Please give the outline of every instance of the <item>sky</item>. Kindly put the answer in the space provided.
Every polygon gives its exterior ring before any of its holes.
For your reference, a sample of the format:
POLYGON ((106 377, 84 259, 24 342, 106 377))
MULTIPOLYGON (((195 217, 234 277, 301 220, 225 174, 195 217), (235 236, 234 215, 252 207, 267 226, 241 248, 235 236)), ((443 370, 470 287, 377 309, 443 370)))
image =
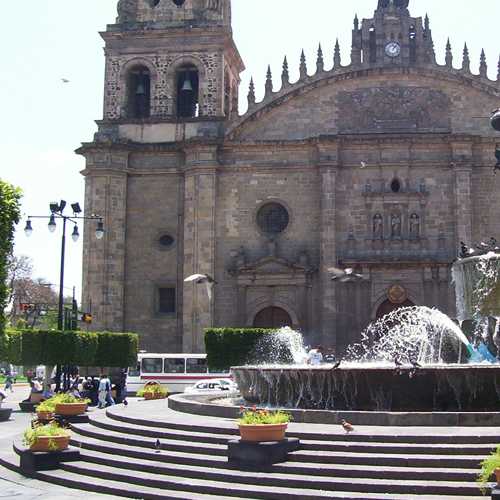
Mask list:
MULTIPOLYGON (((50 201, 65 199, 69 204, 78 201, 83 207, 84 179, 79 173, 84 167, 84 159, 73 152, 84 141, 90 141, 96 129, 94 120, 102 118, 102 103, 104 68, 103 42, 98 33, 115 20, 117 0, 27 0, 6 2, 2 1, 2 27, 0 41, 2 48, 3 68, 0 72, 0 108, 3 119, 0 123, 1 150, 0 177, 21 188, 24 194, 22 205, 23 216, 16 233, 15 254, 31 256, 34 264, 34 276, 55 284, 59 283, 61 227, 54 233, 48 233, 45 220, 33 220, 34 234, 28 240, 23 231, 27 215, 46 215, 50 201)), ((322 44, 326 69, 331 69, 335 39, 339 40, 344 65, 349 61, 352 23, 355 12, 361 18, 371 18, 378 0, 341 1, 337 0, 233 0, 233 28, 235 39, 247 69, 242 75, 241 96, 241 112, 245 110, 249 79, 254 76, 258 101, 263 95, 267 64, 271 65, 276 89, 280 83, 281 67, 284 55, 288 56, 291 81, 297 80, 300 52, 304 48, 310 72, 314 69, 318 44, 322 44)), ((500 47, 497 29, 500 12, 500 0, 478 0, 474 2, 451 0, 410 0, 410 9, 413 16, 429 14, 438 62, 443 65, 447 36, 451 40, 455 66, 460 68, 464 41, 468 43, 473 72, 478 72, 480 49, 485 48, 491 78, 496 78, 500 47)), ((79 296, 81 288, 81 240, 75 244, 69 237, 66 246, 65 284, 67 293, 76 285, 79 296)))

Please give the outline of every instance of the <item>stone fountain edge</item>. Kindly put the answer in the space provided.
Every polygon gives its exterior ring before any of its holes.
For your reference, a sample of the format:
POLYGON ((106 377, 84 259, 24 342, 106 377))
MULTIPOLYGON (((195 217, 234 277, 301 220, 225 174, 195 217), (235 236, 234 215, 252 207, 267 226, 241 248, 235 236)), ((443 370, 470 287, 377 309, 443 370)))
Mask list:
MULTIPOLYGON (((500 426, 500 412, 396 412, 310 410, 290 409, 285 410, 290 412, 295 423, 325 424, 338 424, 343 418, 358 425, 375 426, 404 426, 427 427, 495 427, 500 426)), ((221 405, 213 402, 229 396, 226 392, 220 392, 207 395, 194 395, 180 394, 169 396, 168 403, 170 409, 184 413, 220 418, 235 419, 239 417, 240 411, 240 405, 221 405)))

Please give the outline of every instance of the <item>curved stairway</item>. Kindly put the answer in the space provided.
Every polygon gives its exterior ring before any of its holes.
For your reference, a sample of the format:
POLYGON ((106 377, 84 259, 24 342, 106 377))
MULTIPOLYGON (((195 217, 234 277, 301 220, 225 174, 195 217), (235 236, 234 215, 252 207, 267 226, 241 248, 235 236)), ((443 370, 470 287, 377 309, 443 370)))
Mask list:
MULTIPOLYGON (((61 470, 36 473, 35 478, 61 485, 124 497, 146 499, 287 499, 308 500, 328 498, 333 499, 437 500, 460 499, 478 500, 482 497, 474 481, 479 463, 500 441, 500 432, 493 428, 401 428, 361 427, 347 437, 338 425, 291 424, 288 436, 301 438, 302 449, 292 453, 290 461, 275 466, 265 472, 239 471, 228 465, 226 457, 226 443, 238 433, 234 423, 227 420, 183 414, 167 408, 165 402, 137 402, 126 407, 115 407, 105 412, 93 412, 89 424, 74 424, 72 444, 81 448, 81 462, 63 464, 61 470), (161 452, 154 450, 157 438, 161 443, 161 452)), ((13 451, 8 457, 3 453, 0 463, 12 469, 17 470, 19 461, 13 451)))

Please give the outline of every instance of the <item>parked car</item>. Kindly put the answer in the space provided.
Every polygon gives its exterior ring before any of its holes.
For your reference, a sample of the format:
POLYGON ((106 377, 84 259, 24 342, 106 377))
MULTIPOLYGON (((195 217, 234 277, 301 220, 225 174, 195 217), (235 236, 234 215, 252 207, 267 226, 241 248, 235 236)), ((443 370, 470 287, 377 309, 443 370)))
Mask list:
POLYGON ((184 391, 184 393, 189 394, 202 394, 221 391, 228 391, 233 392, 238 390, 237 385, 230 379, 220 378, 222 379, 208 379, 202 380, 191 386, 187 387, 184 391))

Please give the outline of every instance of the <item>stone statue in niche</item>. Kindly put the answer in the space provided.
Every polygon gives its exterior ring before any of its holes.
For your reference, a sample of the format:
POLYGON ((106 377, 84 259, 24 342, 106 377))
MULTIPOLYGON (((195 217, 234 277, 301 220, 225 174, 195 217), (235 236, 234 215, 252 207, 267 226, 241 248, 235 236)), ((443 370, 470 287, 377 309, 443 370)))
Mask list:
POLYGON ((120 0, 117 6, 118 18, 118 22, 128 22, 136 20, 136 0, 120 0))
POLYGON ((391 237, 395 239, 400 239, 401 237, 402 224, 401 217, 399 214, 392 214, 391 219, 391 237))
POLYGON ((247 261, 245 249, 242 245, 238 250, 235 257, 236 266, 239 267, 243 267, 245 266, 247 261))
POLYGON ((420 218, 418 214, 414 213, 410 216, 410 239, 419 239, 420 237, 420 218))
POLYGON ((383 239, 383 218, 381 214, 376 214, 373 219, 373 239, 383 239))

